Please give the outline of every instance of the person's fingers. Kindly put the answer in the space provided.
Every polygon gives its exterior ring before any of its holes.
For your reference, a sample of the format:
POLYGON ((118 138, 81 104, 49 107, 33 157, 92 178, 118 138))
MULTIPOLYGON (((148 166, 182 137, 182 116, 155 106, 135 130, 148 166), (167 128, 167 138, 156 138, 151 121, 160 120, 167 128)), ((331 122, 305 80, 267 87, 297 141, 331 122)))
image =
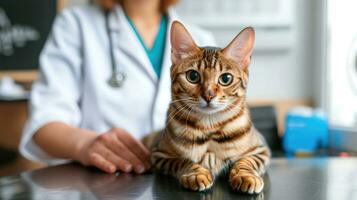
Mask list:
POLYGON ((114 164, 116 167, 118 169, 123 172, 124 172, 128 173, 132 171, 133 167, 133 166, 130 162, 126 160, 119 154, 114 153, 110 148, 108 148, 106 144, 100 144, 102 145, 98 145, 96 149, 97 153, 99 154, 107 160, 114 164))
POLYGON ((107 148, 111 149, 113 152, 122 157, 134 166, 134 169, 136 173, 141 173, 145 172, 146 168, 144 163, 133 153, 117 138, 116 138, 107 142, 107 148))
POLYGON ((143 162, 144 162, 147 167, 150 167, 150 154, 147 148, 139 141, 134 138, 126 131, 125 130, 116 128, 116 129, 113 130, 116 134, 118 136, 119 140, 123 142, 125 146, 129 149, 143 162))
POLYGON ((90 156, 90 163, 94 166, 108 173, 113 173, 117 170, 116 169, 115 165, 110 162, 101 156, 100 154, 96 153, 92 153, 88 156, 90 156))

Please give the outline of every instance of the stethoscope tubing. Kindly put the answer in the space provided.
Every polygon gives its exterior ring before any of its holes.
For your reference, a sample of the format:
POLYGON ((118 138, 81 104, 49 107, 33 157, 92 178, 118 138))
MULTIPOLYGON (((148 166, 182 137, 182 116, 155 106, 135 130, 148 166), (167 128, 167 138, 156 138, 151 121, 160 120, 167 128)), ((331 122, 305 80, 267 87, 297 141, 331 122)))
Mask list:
POLYGON ((111 10, 107 9, 104 11, 105 17, 105 26, 107 34, 109 45, 109 53, 111 65, 111 75, 109 79, 108 80, 108 85, 112 87, 113 88, 118 88, 122 87, 123 84, 125 79, 125 74, 121 71, 120 71, 116 65, 114 54, 114 50, 113 41, 111 34, 109 21, 109 17, 111 12, 111 10))

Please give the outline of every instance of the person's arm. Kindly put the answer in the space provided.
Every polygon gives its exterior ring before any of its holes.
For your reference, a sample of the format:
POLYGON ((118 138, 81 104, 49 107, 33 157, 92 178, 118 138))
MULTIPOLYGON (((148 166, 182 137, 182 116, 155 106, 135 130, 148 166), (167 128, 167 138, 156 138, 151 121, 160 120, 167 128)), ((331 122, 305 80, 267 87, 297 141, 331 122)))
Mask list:
POLYGON ((74 160, 79 160, 78 150, 82 143, 85 141, 94 139, 97 135, 96 133, 91 131, 79 129, 66 124, 61 122, 53 122, 45 125, 36 132, 33 137, 34 141, 44 150, 49 154, 54 157, 67 159, 74 160))
POLYGON ((133 169, 137 172, 142 172, 143 165, 148 166, 148 153, 146 149, 126 131, 119 129, 113 129, 105 133, 97 133, 77 128, 74 128, 80 126, 82 119, 82 113, 79 106, 81 100, 82 68, 83 55, 80 53, 83 47, 79 21, 77 15, 74 10, 69 9, 64 11, 56 20, 50 36, 40 57, 40 77, 32 87, 30 103, 30 115, 22 136, 19 148, 22 155, 31 160, 52 163, 61 162, 66 160, 76 160, 85 165, 90 165, 95 166, 107 172, 113 172, 112 169, 128 172, 133 169))
POLYGON ((44 126, 35 133, 34 140, 42 149, 52 156, 62 158, 74 160, 78 161, 84 165, 97 167, 105 172, 112 173, 118 170, 125 172, 130 172, 134 170, 137 173, 142 173, 150 168, 149 157, 149 152, 140 142, 136 140, 128 133, 124 129, 114 128, 98 136, 95 132, 90 131, 73 127, 60 122, 53 122, 44 126))
POLYGON ((56 17, 53 27, 40 56, 39 63, 40 67, 39 79, 35 81, 32 87, 29 105, 29 117, 23 132, 19 148, 22 155, 30 160, 54 164, 67 161, 63 159, 68 157, 60 157, 52 156, 42 149, 33 139, 35 133, 48 124, 54 122, 60 122, 74 127, 78 127, 82 120, 81 111, 79 105, 81 97, 82 67, 83 58, 81 51, 83 46, 81 38, 83 37, 80 30, 80 23, 74 9, 66 9, 60 15, 56 17))

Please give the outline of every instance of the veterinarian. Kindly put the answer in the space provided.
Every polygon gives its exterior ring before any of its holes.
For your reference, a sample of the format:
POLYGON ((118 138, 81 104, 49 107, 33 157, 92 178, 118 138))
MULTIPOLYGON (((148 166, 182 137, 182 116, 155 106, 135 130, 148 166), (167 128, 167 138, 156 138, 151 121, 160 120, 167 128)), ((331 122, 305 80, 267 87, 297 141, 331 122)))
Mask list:
MULTIPOLYGON (((56 19, 51 33, 40 57, 40 77, 33 85, 30 104, 30 116, 23 133, 20 148, 22 155, 31 160, 45 162, 49 164, 61 163, 75 160, 87 166, 94 166, 108 173, 112 173, 116 171, 142 173, 150 168, 149 152, 139 140, 145 135, 164 127, 167 109, 170 101, 170 25, 173 20, 180 20, 171 7, 175 0, 100 0, 84 6, 74 7, 63 11, 56 19)), ((188 29, 192 34, 197 43, 202 46, 214 45, 211 35, 195 27, 188 25, 188 29)))

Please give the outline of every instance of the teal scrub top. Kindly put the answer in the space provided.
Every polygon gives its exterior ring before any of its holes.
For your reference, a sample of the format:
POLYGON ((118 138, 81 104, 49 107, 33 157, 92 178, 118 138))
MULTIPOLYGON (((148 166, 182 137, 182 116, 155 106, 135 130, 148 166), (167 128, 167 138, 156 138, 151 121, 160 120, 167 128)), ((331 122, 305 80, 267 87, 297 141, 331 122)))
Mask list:
POLYGON ((160 22, 159 29, 151 49, 147 47, 140 34, 135 26, 133 22, 127 14, 126 16, 131 26, 134 31, 136 36, 145 50, 146 53, 158 78, 160 78, 160 77, 162 66, 163 57, 165 49, 167 24, 168 24, 166 15, 163 15, 160 22))

